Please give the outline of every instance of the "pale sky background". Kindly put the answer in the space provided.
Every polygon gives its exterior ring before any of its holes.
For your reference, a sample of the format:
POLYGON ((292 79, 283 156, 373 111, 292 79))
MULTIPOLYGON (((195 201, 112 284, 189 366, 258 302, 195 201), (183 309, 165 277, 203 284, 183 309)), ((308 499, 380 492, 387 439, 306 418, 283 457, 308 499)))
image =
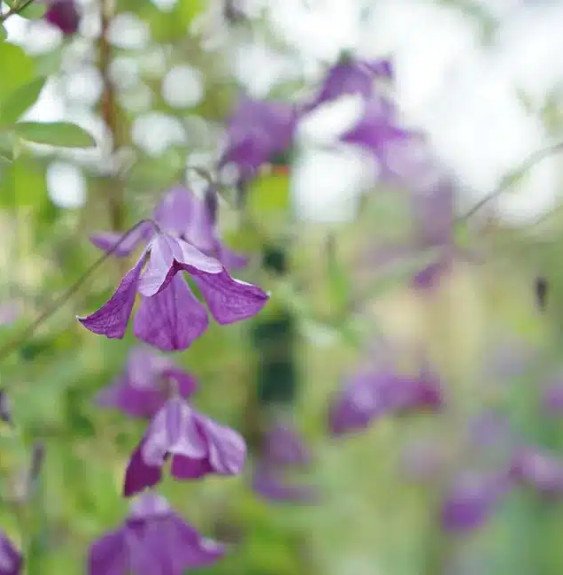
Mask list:
MULTIPOLYGON (((225 36, 224 29, 214 29, 212 14, 196 25, 196 31, 205 31, 210 50, 228 47, 233 72, 254 96, 265 96, 280 83, 295 76, 296 70, 314 82, 325 65, 335 60, 344 48, 365 57, 392 56, 396 72, 395 95, 404 123, 427 133, 439 157, 462 181, 460 204, 467 207, 489 192, 532 153, 563 136, 543 122, 540 112, 548 100, 555 102, 561 116, 563 104, 563 0, 475 0, 495 24, 491 37, 485 41, 480 23, 472 16, 446 4, 421 0, 245 0, 250 12, 267 9, 271 31, 288 49, 276 51, 258 32, 253 39, 225 36)), ((360 150, 344 146, 338 153, 325 149, 361 114, 361 102, 348 97, 306 119, 299 129, 300 152, 292 183, 295 206, 302 217, 332 221, 353 217, 358 195, 369 185, 373 170, 360 150)), ((63 62, 63 73, 45 89, 39 103, 29 114, 36 119, 72 119, 94 131, 101 145, 95 153, 81 153, 80 161, 97 166, 107 153, 102 127, 90 109, 102 88, 94 66, 83 66, 96 31, 96 17, 85 18, 81 30, 86 38, 73 41, 63 62), (82 63, 79 69, 72 68, 77 55, 82 63)), ((150 111, 151 93, 139 79, 139 66, 161 75, 165 63, 157 48, 141 63, 122 54, 113 64, 114 76, 127 104, 140 115, 133 129, 134 142, 155 155, 172 143, 186 141, 186 132, 175 117, 150 111)), ((498 214, 509 223, 528 223, 560 203, 562 158, 544 160, 520 184, 497 201, 498 214)), ((168 71, 162 86, 163 95, 171 106, 196 105, 204 96, 201 74, 187 63, 168 71)), ((48 187, 52 199, 61 206, 81 206, 86 193, 80 170, 62 159, 49 170, 48 187)), ((9 38, 35 53, 47 50, 61 41, 58 33, 42 23, 30 24, 16 17, 8 21, 9 38)), ((150 38, 147 27, 130 14, 121 14, 110 35, 117 46, 134 49, 146 46, 150 38)), ((175 0, 154 0, 164 10, 175 0)))

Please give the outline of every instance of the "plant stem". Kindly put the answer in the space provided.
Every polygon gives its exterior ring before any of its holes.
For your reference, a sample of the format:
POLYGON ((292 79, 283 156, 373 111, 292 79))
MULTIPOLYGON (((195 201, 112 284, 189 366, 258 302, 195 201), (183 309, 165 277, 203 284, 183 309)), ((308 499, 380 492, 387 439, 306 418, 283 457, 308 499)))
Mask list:
POLYGON ((33 0, 26 0, 20 5, 15 5, 9 9, 6 13, 0 16, 0 23, 4 22, 10 17, 15 14, 18 14, 35 1, 33 0))

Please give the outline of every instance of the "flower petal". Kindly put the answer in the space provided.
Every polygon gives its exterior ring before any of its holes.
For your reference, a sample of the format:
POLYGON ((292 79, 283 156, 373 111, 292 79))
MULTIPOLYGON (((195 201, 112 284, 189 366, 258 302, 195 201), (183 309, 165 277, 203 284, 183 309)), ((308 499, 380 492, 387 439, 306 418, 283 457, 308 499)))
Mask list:
POLYGON ((120 529, 105 535, 93 543, 90 548, 88 560, 88 575, 125 575, 128 571, 128 564, 127 549, 124 534, 122 529, 120 529))
POLYGON ((195 297, 182 277, 176 275, 164 290, 151 297, 143 297, 134 321, 134 334, 140 339, 165 351, 183 350, 189 347, 191 343, 205 331, 208 325, 207 311, 195 297))
POLYGON ((143 455, 143 450, 146 440, 143 439, 132 455, 128 464, 126 471, 123 492, 124 496, 128 497, 137 493, 148 487, 151 487, 160 482, 162 475, 161 466, 146 465, 143 455))
POLYGON ((233 278, 224 269, 220 274, 193 273, 195 281, 207 303, 212 314, 216 321, 221 324, 228 324, 249 318, 257 314, 264 306, 270 297, 257 286, 233 278))
POLYGON ((91 243, 103 251, 108 252, 112 251, 112 255, 119 257, 124 257, 130 255, 141 242, 149 240, 153 232, 153 226, 149 221, 138 224, 136 228, 124 233, 108 232, 98 232, 91 235, 90 238, 91 243), (118 247, 114 249, 114 247, 125 235, 128 236, 123 240, 118 247))
POLYGON ((92 314, 86 317, 79 317, 77 318, 86 328, 95 333, 104 335, 109 338, 122 338, 125 333, 134 303, 141 271, 145 262, 146 254, 144 253, 133 268, 124 276, 117 289, 111 297, 102 307, 92 314))
POLYGON ((197 414, 198 426, 205 437, 207 441, 209 453, 208 458, 210 465, 215 473, 226 475, 235 475, 241 473, 246 459, 246 445, 244 440, 240 434, 231 428, 223 426, 204 416, 197 414))

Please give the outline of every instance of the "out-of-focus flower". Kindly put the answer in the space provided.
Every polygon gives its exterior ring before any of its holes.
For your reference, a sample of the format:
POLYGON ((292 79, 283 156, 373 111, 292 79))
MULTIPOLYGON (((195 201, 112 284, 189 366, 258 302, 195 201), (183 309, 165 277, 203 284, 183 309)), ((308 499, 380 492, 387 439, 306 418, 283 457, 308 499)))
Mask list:
POLYGON ((9 397, 4 390, 0 390, 0 419, 5 422, 11 424, 12 422, 12 417, 11 402, 9 397))
POLYGON ((517 450, 513 458, 511 469, 511 476, 516 480, 539 491, 539 492, 549 496, 561 495, 563 492, 563 460, 548 452, 535 447, 526 447, 517 450))
POLYGON ((443 404, 442 389, 436 377, 429 373, 422 373, 417 377, 399 375, 390 370, 372 368, 362 370, 348 379, 340 393, 332 405, 329 417, 330 429, 336 435, 342 434, 365 428, 375 419, 388 413, 395 413, 427 408, 432 409, 438 409, 443 404))
POLYGON ((455 480, 442 505, 441 514, 442 525, 445 530, 455 532, 463 532, 472 530, 481 526, 489 519, 500 499, 512 485, 506 473, 490 473, 462 472, 455 480))
POLYGON ((254 471, 252 486, 255 492, 270 501, 301 503, 312 503, 316 501, 318 493, 316 487, 295 482, 295 477, 289 477, 290 471, 302 469, 308 467, 311 462, 311 455, 306 445, 295 429, 285 424, 276 424, 265 434, 259 460, 254 471))
POLYGON ((20 574, 23 562, 21 554, 16 549, 3 531, 0 531, 0 575, 18 575, 20 574))
POLYGON ((219 260, 206 255, 190 243, 160 230, 152 239, 133 268, 124 276, 115 292, 103 306, 91 315, 77 319, 90 331, 111 338, 122 338, 125 333, 137 292, 141 294, 141 303, 134 320, 134 333, 141 340, 165 351, 185 349, 206 330, 208 323, 207 312, 178 272, 187 271, 197 286, 216 321, 221 324, 230 324, 256 315, 268 301, 268 295, 257 286, 232 278, 219 260))
POLYGON ((543 406, 546 411, 554 415, 560 415, 563 411, 563 381, 556 381, 548 386, 543 393, 543 406))
POLYGON ((152 418, 163 405, 170 394, 175 391, 182 397, 187 398, 195 391, 197 384, 194 377, 178 367, 168 358, 156 353, 146 347, 137 347, 131 351, 124 371, 112 384, 102 390, 97 397, 98 404, 104 407, 116 408, 133 417, 152 418))
MULTIPOLYGON (((216 258, 229 270, 243 268, 247 263, 247 258, 229 249, 221 240, 218 233, 216 222, 217 201, 216 192, 212 187, 208 188, 203 199, 198 197, 190 190, 182 186, 177 186, 168 191, 154 210, 153 218, 159 229, 168 234, 186 241, 208 256, 216 258)), ((145 222, 138 226, 119 244, 122 234, 111 232, 99 232, 91 235, 90 239, 95 246, 107 252, 114 250, 113 255, 120 257, 129 256, 140 244, 149 242, 156 234, 155 226, 150 222, 145 222)))
POLYGON ((164 498, 153 493, 144 493, 132 504, 129 516, 121 527, 102 536, 91 545, 88 558, 88 575, 183 575, 186 571, 211 565, 224 555, 224 546, 202 536, 171 509, 168 503, 164 498))
POLYGON ((80 19, 80 15, 75 0, 47 0, 47 9, 44 15, 44 19, 51 24, 59 29, 65 35, 74 35, 78 30, 80 19))
POLYGON ((244 440, 236 431, 220 425, 209 418, 191 408, 182 398, 176 397, 168 400, 152 420, 146 433, 130 459, 126 472, 124 487, 124 495, 130 496, 156 484, 161 480, 163 464, 171 457, 171 475, 177 479, 196 479, 208 474, 237 475, 242 471, 246 455, 246 448, 244 440))
POLYGON ((227 139, 226 148, 220 160, 220 168, 232 164, 237 168, 237 181, 241 184, 253 178, 262 165, 272 160, 274 156, 286 152, 291 145, 295 130, 297 119, 296 109, 285 103, 242 98, 230 119, 227 129, 227 139))
POLYGON ((370 61, 344 57, 328 71, 317 94, 311 102, 305 106, 306 112, 324 103, 335 100, 345 95, 358 95, 365 99, 370 98, 374 92, 374 81, 378 78, 391 79, 393 75, 391 63, 388 59, 381 59, 370 61))

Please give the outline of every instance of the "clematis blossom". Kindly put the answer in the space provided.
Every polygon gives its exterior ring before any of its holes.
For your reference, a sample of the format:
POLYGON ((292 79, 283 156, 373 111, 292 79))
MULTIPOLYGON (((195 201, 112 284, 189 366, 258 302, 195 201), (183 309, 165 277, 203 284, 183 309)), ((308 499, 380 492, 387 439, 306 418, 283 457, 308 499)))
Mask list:
POLYGON ((167 460, 171 458, 171 475, 175 478, 181 480, 200 478, 208 474, 235 475, 241 473, 246 455, 245 442, 237 432, 221 425, 193 409, 181 397, 175 397, 168 400, 152 420, 143 438, 131 457, 126 472, 124 486, 124 496, 130 496, 160 482, 162 475, 162 468, 167 460))
POLYGON ((128 358, 124 372, 110 385, 103 389, 97 396, 97 403, 104 407, 115 408, 132 417, 152 418, 164 404, 170 392, 175 391, 181 396, 185 398, 189 396, 195 391, 197 384, 193 376, 176 366, 170 359, 140 345, 132 350, 128 358))
POLYGON ((309 111, 325 103, 333 101, 345 95, 358 95, 367 100, 374 94, 374 83, 376 79, 390 80, 393 76, 393 69, 390 61, 386 59, 380 59, 371 61, 345 57, 328 70, 317 94, 310 103, 304 108, 309 111))
POLYGON ((217 228, 216 216, 217 206, 216 190, 212 187, 207 189, 204 199, 200 198, 187 188, 182 186, 177 186, 168 191, 155 209, 153 215, 153 222, 142 222, 132 229, 121 242, 122 234, 111 232, 98 232, 91 235, 90 240, 95 246, 104 251, 110 252, 117 257, 124 257, 130 255, 139 245, 148 243, 157 233, 156 226, 162 231, 173 236, 186 241, 207 255, 220 260, 227 269, 231 270, 243 268, 247 263, 247 258, 231 250, 221 241, 217 228))
POLYGON ((125 333, 137 294, 141 294, 141 302, 134 320, 134 334, 143 341, 165 351, 184 350, 207 329, 208 323, 207 312, 178 272, 188 272, 203 297, 214 319, 221 324, 229 324, 252 317, 260 311, 268 299, 268 295, 257 286, 232 278, 220 260, 205 254, 186 240, 159 230, 155 234, 132 269, 124 276, 115 292, 103 306, 89 316, 78 318, 81 323, 92 332, 111 338, 122 338, 125 333))
POLYGON ((129 516, 121 527, 102 536, 91 545, 88 557, 88 575, 183 575, 186 571, 208 566, 214 563, 224 555, 224 546, 201 536, 198 532, 171 509, 165 498, 149 492, 142 495, 132 504, 129 516))
POLYGON ((47 9, 43 17, 45 21, 59 29, 66 37, 74 34, 78 31, 80 20, 80 15, 75 0, 47 0, 47 9))
POLYGON ((252 487, 255 493, 268 500, 277 502, 314 503, 317 499, 317 490, 315 486, 295 482, 291 472, 309 467, 311 460, 311 455, 306 445, 295 429, 288 425, 276 424, 265 434, 260 457, 253 474, 252 487))
POLYGON ((0 575, 20 575, 23 562, 22 557, 18 550, 13 545, 4 532, 0 530, 0 575))
POLYGON ((280 102, 258 100, 244 97, 240 102, 230 118, 226 134, 226 146, 220 161, 220 168, 232 164, 237 168, 237 180, 239 184, 243 184, 254 177, 261 166, 271 160, 277 155, 284 153, 290 148, 295 131, 297 120, 297 112, 291 105, 280 102))
POLYGON ((389 413, 398 413, 420 409, 439 409, 443 403, 442 391, 438 379, 432 374, 423 372, 417 377, 405 376, 397 374, 391 370, 374 367, 361 370, 349 378, 331 406, 329 417, 329 425, 333 434, 338 435, 367 428, 375 419, 389 413))

